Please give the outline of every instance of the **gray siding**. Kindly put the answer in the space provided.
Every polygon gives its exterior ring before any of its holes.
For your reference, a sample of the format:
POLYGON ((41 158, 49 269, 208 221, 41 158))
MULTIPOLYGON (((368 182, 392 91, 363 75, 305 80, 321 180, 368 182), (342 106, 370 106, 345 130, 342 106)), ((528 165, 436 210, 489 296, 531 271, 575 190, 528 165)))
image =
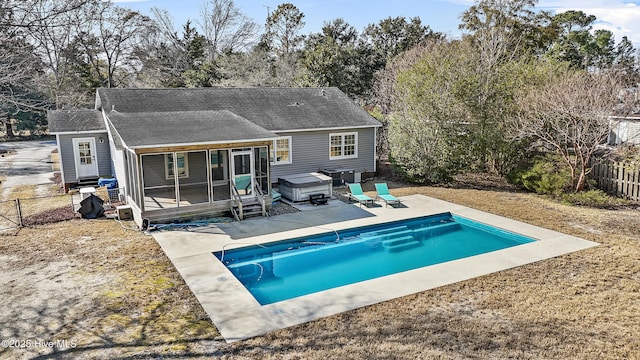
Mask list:
POLYGON ((97 132, 95 133, 67 134, 61 134, 57 135, 59 140, 60 163, 61 169, 65 183, 74 183, 78 181, 76 176, 75 161, 75 156, 73 146, 73 138, 94 138, 96 146, 96 153, 98 164, 98 168, 99 176, 112 176, 112 164, 108 137, 106 132, 97 132), (99 137, 104 139, 103 143, 98 142, 99 137))
POLYGON ((325 169, 348 168, 360 173, 365 172, 374 171, 375 165, 375 128, 366 128, 362 129, 326 131, 304 132, 289 133, 281 132, 277 135, 292 137, 292 164, 271 165, 271 181, 275 182, 279 177, 289 175, 303 173, 314 172, 325 169), (353 159, 329 160, 329 135, 336 133, 344 133, 347 132, 358 132, 358 157, 353 159))

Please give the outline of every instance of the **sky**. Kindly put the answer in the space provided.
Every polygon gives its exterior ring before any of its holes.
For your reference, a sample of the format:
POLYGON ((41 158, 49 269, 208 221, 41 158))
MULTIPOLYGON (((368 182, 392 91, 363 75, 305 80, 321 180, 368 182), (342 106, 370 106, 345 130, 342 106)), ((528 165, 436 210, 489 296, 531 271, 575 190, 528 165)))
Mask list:
MULTIPOLYGON (((408 19, 412 17, 419 17, 424 25, 428 25, 432 30, 443 33, 455 38, 461 34, 458 28, 461 14, 474 4, 474 0, 235 0, 234 2, 241 11, 260 25, 264 24, 269 10, 273 11, 280 4, 289 2, 295 5, 305 16, 304 20, 306 25, 303 31, 306 34, 320 31, 324 23, 341 17, 360 32, 369 24, 376 23, 388 17, 404 16, 408 19)), ((570 10, 581 10, 588 14, 597 16, 597 20, 592 29, 605 29, 613 32, 617 44, 625 35, 633 42, 636 49, 640 49, 640 0, 539 0, 536 9, 551 11, 555 13, 570 10)), ((150 16, 150 8, 155 7, 167 10, 173 18, 175 26, 179 28, 190 18, 196 26, 200 15, 200 11, 204 0, 111 0, 119 5, 139 11, 150 16)))

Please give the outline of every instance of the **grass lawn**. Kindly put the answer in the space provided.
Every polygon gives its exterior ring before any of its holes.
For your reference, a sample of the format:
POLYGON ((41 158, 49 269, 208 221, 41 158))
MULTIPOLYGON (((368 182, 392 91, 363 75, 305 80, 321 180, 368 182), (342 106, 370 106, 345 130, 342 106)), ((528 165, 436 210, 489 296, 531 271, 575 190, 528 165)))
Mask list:
MULTIPOLYGON (((238 358, 242 359, 419 358, 465 359, 471 358, 564 359, 640 359, 640 209, 600 210, 567 206, 534 195, 488 186, 481 188, 396 187, 389 182, 393 195, 423 194, 598 242, 601 246, 336 315, 232 344, 226 344, 153 238, 136 231, 128 230, 113 220, 75 220, 23 229, 14 235, 0 235, 0 270, 4 284, 0 289, 0 340, 67 341, 66 346, 53 347, 0 348, 0 358, 110 358, 238 358)), ((372 191, 373 183, 366 183, 364 191, 372 191)))

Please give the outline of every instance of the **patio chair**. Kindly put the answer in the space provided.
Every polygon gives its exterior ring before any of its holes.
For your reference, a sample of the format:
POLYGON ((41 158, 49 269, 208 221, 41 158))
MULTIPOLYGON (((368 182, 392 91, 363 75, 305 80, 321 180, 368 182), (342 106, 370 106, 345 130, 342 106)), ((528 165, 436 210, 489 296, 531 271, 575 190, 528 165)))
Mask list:
POLYGON ((236 190, 237 190, 243 195, 247 195, 251 194, 251 175, 243 175, 239 176, 235 176, 235 184, 236 190), (240 192, 244 191, 244 193, 240 192))
POLYGON ((376 183, 375 186, 377 193, 376 199, 381 199, 385 202, 385 206, 388 206, 388 204, 399 204, 401 203, 399 199, 389 193, 388 187, 386 183, 376 183))
POLYGON ((348 193, 350 199, 353 199, 359 202, 361 208, 363 201, 365 205, 369 202, 373 203, 374 200, 370 197, 364 194, 361 185, 358 183, 351 183, 353 184, 348 184, 350 192, 349 195, 348 193))

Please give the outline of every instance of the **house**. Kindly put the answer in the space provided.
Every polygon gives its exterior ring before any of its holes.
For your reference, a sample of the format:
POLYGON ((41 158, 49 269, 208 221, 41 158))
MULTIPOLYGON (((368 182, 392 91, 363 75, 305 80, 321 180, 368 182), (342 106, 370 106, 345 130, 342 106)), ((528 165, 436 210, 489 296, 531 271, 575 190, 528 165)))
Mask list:
POLYGON ((619 116, 609 116, 609 122, 610 128, 608 142, 609 145, 628 145, 635 146, 640 145, 640 114, 633 114, 635 115, 619 116))
POLYGON ((62 179, 66 189, 97 180, 99 176, 115 177, 139 226, 145 218, 151 221, 170 220, 197 214, 208 214, 234 209, 242 211, 242 205, 257 201, 269 203, 273 184, 282 176, 336 169, 349 169, 353 171, 353 181, 360 181, 362 175, 376 171, 376 129, 381 125, 337 88, 210 88, 188 89, 106 89, 97 89, 95 109, 49 111, 48 116, 50 132, 56 136, 60 158, 62 179))

